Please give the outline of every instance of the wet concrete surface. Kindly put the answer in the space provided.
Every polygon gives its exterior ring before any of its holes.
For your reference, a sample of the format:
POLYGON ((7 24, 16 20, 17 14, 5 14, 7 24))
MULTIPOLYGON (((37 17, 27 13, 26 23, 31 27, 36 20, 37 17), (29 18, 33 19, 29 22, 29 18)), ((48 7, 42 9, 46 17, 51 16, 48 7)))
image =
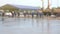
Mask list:
POLYGON ((31 19, 33 18, 4 18, 3 21, 1 16, 0 18, 0 34, 60 34, 60 20, 51 20, 39 18, 34 19, 36 18, 31 19))

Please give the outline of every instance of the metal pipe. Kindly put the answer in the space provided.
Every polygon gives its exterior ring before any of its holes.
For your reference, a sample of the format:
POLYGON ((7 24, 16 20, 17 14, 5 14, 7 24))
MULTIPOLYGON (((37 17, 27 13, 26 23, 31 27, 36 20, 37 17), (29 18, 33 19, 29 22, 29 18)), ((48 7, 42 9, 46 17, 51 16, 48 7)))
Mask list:
MULTIPOLYGON (((44 30, 43 32, 44 29, 44 25, 42 20, 42 34, 44 34, 44 30)), ((42 13, 44 9, 44 0, 42 0, 42 13)), ((43 19, 43 18, 42 17, 42 19, 43 19)))
POLYGON ((47 34, 49 34, 49 26, 50 28, 49 19, 49 15, 47 13, 47 34))
MULTIPOLYGON (((42 0, 42 13, 44 9, 44 0, 42 0)), ((41 22, 42 24, 42 34, 44 34, 43 30, 45 29, 43 29, 44 27, 43 21, 41 22)), ((43 19, 42 17, 41 21, 43 19)))
POLYGON ((48 5, 47 9, 50 9, 50 0, 48 0, 48 5))
MULTIPOLYGON (((49 16, 47 12, 47 22, 48 26, 47 24, 48 28, 48 34, 49 34, 49 18, 48 20, 49 16)), ((48 5, 47 9, 48 7, 48 13, 50 9, 50 0, 48 0, 48 5)))
POLYGON ((44 8, 44 0, 42 0, 42 12, 44 8))

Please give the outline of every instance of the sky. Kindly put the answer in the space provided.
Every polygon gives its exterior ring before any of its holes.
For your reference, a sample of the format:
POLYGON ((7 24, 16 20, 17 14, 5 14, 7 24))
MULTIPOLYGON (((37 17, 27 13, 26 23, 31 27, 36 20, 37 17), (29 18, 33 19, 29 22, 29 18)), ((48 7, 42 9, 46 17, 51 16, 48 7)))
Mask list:
MULTIPOLYGON (((0 0, 0 6, 2 6, 6 4, 12 4, 21 5, 32 6, 38 7, 42 7, 42 0, 0 0)), ((50 0, 50 8, 53 7, 55 7, 60 6, 60 0, 50 0)), ((47 4, 47 0, 44 0, 44 6, 46 9, 48 2, 47 4)))

